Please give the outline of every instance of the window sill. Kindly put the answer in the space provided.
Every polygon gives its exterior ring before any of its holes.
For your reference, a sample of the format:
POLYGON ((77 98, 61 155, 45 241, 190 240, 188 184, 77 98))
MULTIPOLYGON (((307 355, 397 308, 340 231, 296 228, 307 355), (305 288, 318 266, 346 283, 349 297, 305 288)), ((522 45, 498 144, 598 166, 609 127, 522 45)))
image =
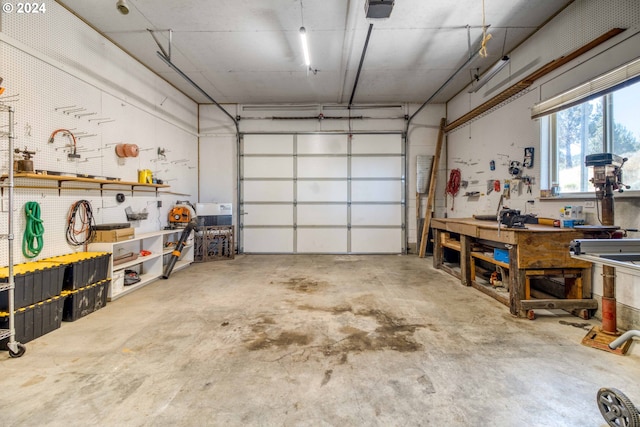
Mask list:
MULTIPOLYGON (((565 193, 558 196, 552 197, 541 197, 538 199, 542 202, 549 201, 574 200, 591 200, 595 199, 595 192, 584 192, 580 193, 565 193)), ((640 191, 634 190, 628 190, 621 193, 614 192, 614 199, 629 199, 640 198, 640 191)))

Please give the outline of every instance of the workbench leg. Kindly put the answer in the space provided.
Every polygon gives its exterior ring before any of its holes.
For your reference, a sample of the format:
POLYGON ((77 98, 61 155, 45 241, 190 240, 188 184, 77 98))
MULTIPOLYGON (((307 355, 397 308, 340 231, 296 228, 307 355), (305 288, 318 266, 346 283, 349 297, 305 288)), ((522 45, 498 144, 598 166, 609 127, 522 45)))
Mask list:
POLYGON ((517 259, 517 246, 513 245, 509 250, 509 291, 510 313, 518 317, 526 317, 527 315, 526 311, 522 310, 521 300, 526 299, 526 270, 518 270, 517 259))
POLYGON ((442 231, 438 229, 433 229, 434 231, 433 235, 434 239, 433 248, 433 268, 440 269, 443 263, 443 258, 442 235, 442 231))
POLYGON ((466 286, 471 286, 471 261, 470 256, 471 252, 470 248, 471 244, 471 237, 464 235, 460 235, 461 250, 460 251, 461 283, 466 286))
POLYGON ((471 282, 470 285, 474 280, 475 282, 476 274, 475 259, 474 257, 470 257, 469 263, 470 265, 470 278, 471 282))
MULTIPOLYGON (((581 282, 580 290, 581 294, 581 298, 586 299, 592 299, 592 268, 586 268, 581 270, 580 277, 575 280, 581 282)), ((588 320, 592 317, 596 310, 584 309, 580 309, 578 310, 572 310, 572 314, 573 314, 585 320, 588 320)))
POLYGON ((593 297, 592 292, 592 268, 590 267, 588 268, 582 269, 581 275, 582 281, 582 298, 589 299, 593 297))
POLYGON ((583 285, 581 277, 564 277, 565 295, 565 299, 581 299, 583 294, 583 290, 582 289, 583 285))

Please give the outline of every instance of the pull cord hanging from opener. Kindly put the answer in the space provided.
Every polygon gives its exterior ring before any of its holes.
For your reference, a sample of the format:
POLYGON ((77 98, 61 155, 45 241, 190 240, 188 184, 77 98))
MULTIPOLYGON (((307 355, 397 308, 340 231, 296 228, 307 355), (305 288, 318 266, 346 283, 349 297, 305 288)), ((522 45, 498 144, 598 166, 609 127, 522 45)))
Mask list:
POLYGON ((461 169, 452 169, 450 173, 449 179, 446 185, 446 189, 445 194, 452 195, 452 203, 451 210, 454 211, 454 205, 455 197, 458 193, 460 188, 461 182, 461 169))
POLYGON ((482 0, 482 27, 483 35, 481 43, 481 47, 478 53, 481 57, 485 58, 488 56, 486 48, 486 43, 492 38, 491 34, 487 34, 486 29, 487 28, 485 22, 485 2, 486 1, 482 0))
POLYGON ((43 237, 44 231, 43 222, 41 218, 41 210, 40 206, 37 202, 31 201, 25 204, 26 223, 25 230, 23 235, 22 248, 23 255, 27 258, 34 258, 39 255, 44 245, 43 237))

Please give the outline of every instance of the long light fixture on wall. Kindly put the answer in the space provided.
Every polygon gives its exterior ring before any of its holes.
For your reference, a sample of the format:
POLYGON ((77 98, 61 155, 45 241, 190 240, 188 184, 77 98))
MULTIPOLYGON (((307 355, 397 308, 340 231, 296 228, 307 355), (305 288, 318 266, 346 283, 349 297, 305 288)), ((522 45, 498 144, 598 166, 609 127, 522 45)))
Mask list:
POLYGON ((468 93, 474 93, 480 90, 485 84, 508 64, 511 59, 507 56, 503 56, 500 60, 491 67, 481 78, 478 74, 475 77, 474 83, 468 93))
POLYGON ((305 63, 306 66, 310 68, 311 64, 309 49, 306 35, 306 31, 305 27, 300 27, 299 33, 300 31, 300 33, 303 51, 305 63))

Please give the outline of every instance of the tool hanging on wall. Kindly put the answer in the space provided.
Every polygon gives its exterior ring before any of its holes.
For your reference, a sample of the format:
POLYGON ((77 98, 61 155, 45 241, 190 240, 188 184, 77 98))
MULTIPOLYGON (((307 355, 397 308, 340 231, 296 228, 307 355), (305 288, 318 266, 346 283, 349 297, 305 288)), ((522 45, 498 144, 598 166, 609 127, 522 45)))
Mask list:
POLYGON ((526 189, 527 194, 532 194, 532 187, 533 181, 532 177, 527 176, 523 176, 522 179, 527 188, 527 191, 526 189))
POLYGON ((86 200, 79 200, 71 205, 67 221, 66 237, 68 243, 74 246, 81 246, 90 242, 95 234, 95 221, 92 210, 91 203, 86 200))
POLYGON ((510 187, 510 180, 505 180, 504 182, 503 189, 503 193, 504 199, 510 199, 511 188, 510 187))
POLYGON ((523 167, 528 168, 532 168, 534 163, 534 147, 525 147, 524 152, 523 167))
POLYGON ((510 161, 509 168, 509 172, 512 176, 517 177, 521 174, 521 163, 518 161, 510 161))
POLYGON ((75 136, 70 130, 66 129, 55 129, 50 136, 48 142, 50 143, 54 143, 55 137, 58 133, 63 133, 63 136, 67 136, 70 140, 70 146, 69 144, 70 151, 68 154, 68 159, 76 159, 81 157, 77 152, 77 141, 75 136))
POLYGON ((127 144, 121 143, 116 145, 115 150, 116 155, 120 158, 133 157, 137 157, 139 153, 139 147, 135 144, 127 144))
POLYGON ((449 179, 446 185, 446 189, 445 194, 452 196, 452 203, 451 210, 454 211, 454 205, 455 197, 458 193, 461 185, 461 170, 456 168, 451 170, 450 173, 449 179))
POLYGON ((24 150, 17 149, 19 148, 14 149, 14 153, 22 156, 22 160, 14 160, 14 170, 16 173, 27 172, 34 172, 34 167, 32 157, 37 153, 34 151, 29 151, 25 146, 24 150))
POLYGON ((23 255, 27 258, 33 258, 40 254, 43 248, 44 244, 43 236, 44 232, 43 220, 41 218, 41 209, 39 204, 33 200, 25 204, 25 209, 26 221, 25 230, 23 236, 22 249, 23 255))

